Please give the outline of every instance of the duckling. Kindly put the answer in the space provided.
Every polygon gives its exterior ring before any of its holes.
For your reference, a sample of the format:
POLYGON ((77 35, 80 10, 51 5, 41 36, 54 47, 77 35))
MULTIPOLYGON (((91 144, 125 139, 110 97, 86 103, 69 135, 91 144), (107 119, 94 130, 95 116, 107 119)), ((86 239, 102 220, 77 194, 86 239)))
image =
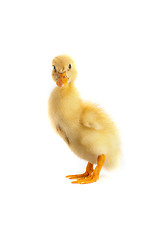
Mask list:
POLYGON ((118 165, 120 154, 120 140, 117 128, 114 123, 104 111, 96 105, 89 102, 82 101, 82 100, 74 84, 77 76, 77 69, 74 61, 69 55, 61 55, 54 58, 52 62, 52 77, 56 84, 57 85, 52 92, 49 98, 48 105, 48 111, 52 126, 63 139, 74 153, 79 157, 87 161, 86 171, 82 174, 70 175, 65 176, 70 179, 75 179, 71 183, 84 184, 96 182, 99 178, 100 172, 102 168, 112 169, 118 165), (96 165, 95 170, 93 167, 94 163, 96 165))

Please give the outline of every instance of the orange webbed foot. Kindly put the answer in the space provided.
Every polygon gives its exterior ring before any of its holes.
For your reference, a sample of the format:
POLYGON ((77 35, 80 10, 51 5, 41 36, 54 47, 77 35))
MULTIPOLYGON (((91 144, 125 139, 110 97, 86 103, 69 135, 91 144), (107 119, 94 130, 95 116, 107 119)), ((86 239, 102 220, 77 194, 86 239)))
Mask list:
POLYGON ((79 179, 75 181, 73 181, 70 183, 77 184, 87 184, 95 182, 100 178, 96 176, 91 175, 93 176, 89 176, 83 179, 79 179))
POLYGON ((73 179, 82 179, 87 177, 91 175, 93 171, 93 164, 89 163, 88 163, 86 168, 86 172, 82 174, 71 175, 67 175, 66 178, 73 179))
POLYGON ((66 178, 71 179, 79 179, 86 178, 89 174, 85 172, 86 173, 81 174, 71 175, 67 175, 66 178))
POLYGON ((101 155, 99 155, 97 161, 97 165, 95 169, 93 171, 93 164, 89 163, 88 164, 86 168, 86 172, 82 174, 72 175, 65 176, 68 178, 71 179, 77 179, 76 181, 72 181, 71 183, 76 184, 86 184, 95 182, 99 179, 99 175, 102 167, 105 161, 105 155, 103 154, 101 155))

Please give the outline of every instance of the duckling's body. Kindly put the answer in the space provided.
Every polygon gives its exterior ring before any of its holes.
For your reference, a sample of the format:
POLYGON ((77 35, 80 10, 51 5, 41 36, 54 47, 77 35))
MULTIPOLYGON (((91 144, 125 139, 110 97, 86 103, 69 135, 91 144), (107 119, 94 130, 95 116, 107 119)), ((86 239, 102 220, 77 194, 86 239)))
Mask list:
MULTIPOLYGON (((100 108, 93 104, 87 102, 83 102, 80 97, 78 92, 74 85, 74 81, 70 81, 68 84, 62 87, 56 87, 51 94, 49 100, 49 114, 52 124, 59 134, 64 140, 68 145, 73 152, 79 157, 83 159, 89 161, 88 166, 90 170, 88 172, 92 170, 93 174, 89 174, 90 179, 94 173, 93 168, 93 164, 100 162, 107 168, 111 168, 117 165, 120 153, 120 145, 119 136, 116 127, 107 114, 104 113, 100 108)), ((74 182, 78 183, 86 183, 95 181, 98 179, 85 181, 84 177, 86 177, 83 173, 81 177, 79 175, 69 176, 71 178, 83 178, 74 182)), ((62 56, 60 56, 60 64, 62 61, 62 56)), ((61 83, 58 85, 62 85, 61 83)))

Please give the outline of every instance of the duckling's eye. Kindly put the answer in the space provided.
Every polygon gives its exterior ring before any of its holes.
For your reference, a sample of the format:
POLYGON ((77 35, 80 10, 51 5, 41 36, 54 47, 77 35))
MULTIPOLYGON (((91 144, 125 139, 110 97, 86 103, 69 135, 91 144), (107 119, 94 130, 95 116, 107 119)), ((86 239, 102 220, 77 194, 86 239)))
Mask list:
POLYGON ((71 68, 71 64, 70 63, 68 67, 69 67, 70 70, 71 68))
POLYGON ((53 64, 54 71, 56 72, 56 68, 53 64))

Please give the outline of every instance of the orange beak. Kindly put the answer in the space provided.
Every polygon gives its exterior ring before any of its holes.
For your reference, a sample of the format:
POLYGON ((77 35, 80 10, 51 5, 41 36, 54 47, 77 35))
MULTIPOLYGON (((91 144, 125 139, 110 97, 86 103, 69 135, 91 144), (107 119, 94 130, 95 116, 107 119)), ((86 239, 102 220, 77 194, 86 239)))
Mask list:
POLYGON ((62 72, 64 73, 58 73, 58 80, 56 82, 57 86, 61 87, 66 84, 67 84, 68 80, 68 78, 66 74, 66 72, 62 72))

